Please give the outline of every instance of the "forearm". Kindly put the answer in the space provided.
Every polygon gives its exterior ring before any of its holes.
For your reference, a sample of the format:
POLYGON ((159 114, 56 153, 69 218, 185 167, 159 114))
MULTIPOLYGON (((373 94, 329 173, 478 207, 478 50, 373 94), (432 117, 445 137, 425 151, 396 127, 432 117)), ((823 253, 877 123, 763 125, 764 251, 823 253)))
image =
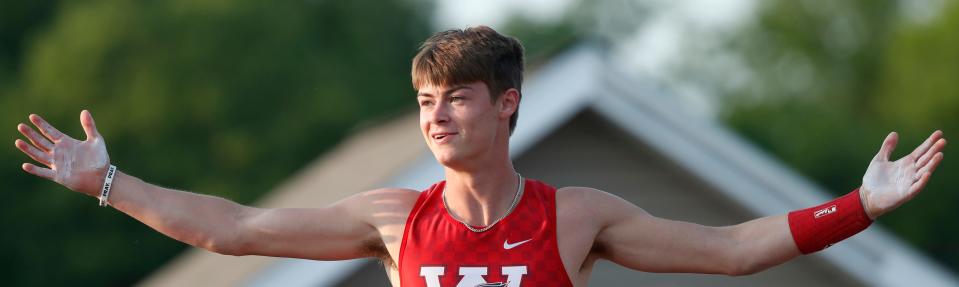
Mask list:
POLYGON ((255 210, 222 198, 170 189, 147 183, 137 178, 118 171, 109 198, 110 205, 162 233, 170 237, 193 246, 224 254, 233 254, 241 239, 239 229, 241 218, 251 211, 255 210))
POLYGON ((788 214, 761 218, 732 227, 736 244, 736 248, 729 248, 740 257, 737 262, 742 262, 746 274, 757 272, 784 262, 802 254, 809 254, 826 248, 858 233, 867 228, 873 222, 866 213, 860 199, 860 192, 856 190, 834 200, 809 208, 793 211, 788 214))
POLYGON ((783 263, 801 255, 794 242, 789 226, 787 215, 783 214, 755 219, 747 222, 725 228, 734 240, 730 240, 729 254, 726 265, 730 267, 725 273, 732 275, 746 275, 755 273, 783 263))

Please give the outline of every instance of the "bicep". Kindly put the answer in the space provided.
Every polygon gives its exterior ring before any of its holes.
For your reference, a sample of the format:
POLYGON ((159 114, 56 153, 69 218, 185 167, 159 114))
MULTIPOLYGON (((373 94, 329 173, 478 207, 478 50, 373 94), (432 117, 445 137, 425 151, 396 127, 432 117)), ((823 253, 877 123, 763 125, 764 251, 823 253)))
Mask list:
POLYGON ((711 227, 687 222, 671 220, 656 217, 629 202, 609 194, 605 194, 605 198, 600 198, 604 207, 601 214, 604 224, 596 239, 598 256, 632 269, 650 272, 695 273, 727 273, 727 262, 729 262, 729 249, 735 245, 733 229, 729 227, 711 227))

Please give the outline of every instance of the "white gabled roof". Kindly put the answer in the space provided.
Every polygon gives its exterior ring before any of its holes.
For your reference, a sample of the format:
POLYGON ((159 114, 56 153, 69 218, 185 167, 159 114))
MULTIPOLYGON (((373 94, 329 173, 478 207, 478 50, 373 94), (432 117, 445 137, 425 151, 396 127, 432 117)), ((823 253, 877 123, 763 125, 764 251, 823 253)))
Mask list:
MULTIPOLYGON (((556 57, 530 77, 524 88, 518 126, 511 140, 511 157, 516 158, 581 112, 590 109, 618 126, 625 132, 678 164, 757 216, 779 214, 825 202, 832 197, 819 187, 770 157, 725 127, 710 120, 685 114, 684 109, 668 92, 652 85, 628 78, 619 73, 599 47, 583 43, 556 57)), ((959 286, 959 280, 952 274, 878 226, 873 226, 860 234, 822 252, 816 254, 859 281, 871 286, 959 286)), ((363 265, 366 260, 330 262, 284 259, 255 275, 246 285, 253 286, 325 286, 333 284, 363 265)), ((443 170, 426 149, 380 185, 416 189, 422 189, 443 178, 443 170)))
MULTIPOLYGON (((560 125, 577 111, 568 106, 592 109, 636 139, 643 142, 711 185, 728 197, 748 209, 756 216, 767 216, 816 205, 831 199, 830 195, 821 188, 766 154, 719 123, 689 115, 670 93, 655 86, 622 76, 598 48, 583 44, 558 58, 533 79, 525 93, 531 95, 531 101, 542 101, 532 105, 524 104, 527 108, 542 106, 555 109, 521 110, 520 117, 529 116, 533 118, 517 130, 516 134, 535 133, 541 137, 560 125), (550 101, 567 101, 554 104, 550 101)), ((860 281, 870 286, 959 286, 959 281, 953 274, 878 226, 872 226, 864 232, 813 256, 820 256, 860 281)), ((523 138, 513 151, 521 152, 529 147, 523 144, 537 139, 523 138)))

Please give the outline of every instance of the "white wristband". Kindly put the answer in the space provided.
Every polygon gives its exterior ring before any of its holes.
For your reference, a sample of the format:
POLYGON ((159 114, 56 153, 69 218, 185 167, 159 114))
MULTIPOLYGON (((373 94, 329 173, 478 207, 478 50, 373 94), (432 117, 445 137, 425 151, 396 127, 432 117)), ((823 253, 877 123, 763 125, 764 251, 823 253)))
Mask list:
POLYGON ((116 170, 116 166, 112 165, 111 164, 106 174, 99 198, 99 206, 104 207, 108 205, 107 201, 109 196, 112 183, 116 170))

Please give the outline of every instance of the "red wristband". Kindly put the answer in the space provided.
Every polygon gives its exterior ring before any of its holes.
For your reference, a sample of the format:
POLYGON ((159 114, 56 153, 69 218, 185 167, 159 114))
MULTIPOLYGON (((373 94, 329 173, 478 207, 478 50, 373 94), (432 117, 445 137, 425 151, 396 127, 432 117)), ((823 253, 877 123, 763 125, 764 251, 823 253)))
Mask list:
POLYGON ((807 254, 819 251, 860 232, 868 227, 873 222, 866 213, 862 205, 858 188, 852 192, 834 200, 814 207, 790 212, 788 216, 789 227, 796 245, 803 254, 807 254))

